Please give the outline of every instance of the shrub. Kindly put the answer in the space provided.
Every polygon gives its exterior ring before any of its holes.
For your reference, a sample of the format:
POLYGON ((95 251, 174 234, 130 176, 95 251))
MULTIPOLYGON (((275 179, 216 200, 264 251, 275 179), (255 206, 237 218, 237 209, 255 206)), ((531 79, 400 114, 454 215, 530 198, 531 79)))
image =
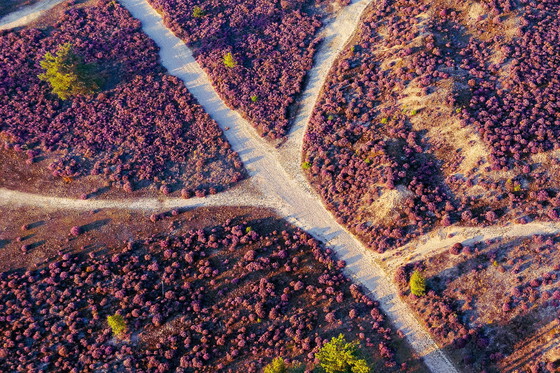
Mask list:
POLYGON ((365 359, 359 357, 358 342, 347 342, 343 334, 341 334, 337 337, 333 337, 330 342, 324 345, 316 355, 321 367, 328 373, 368 373, 371 371, 365 359))
POLYGON ((204 16, 205 14, 204 10, 199 6, 195 6, 193 9, 192 16, 195 18, 200 18, 204 16))
POLYGON ((109 316, 107 317, 107 321, 114 335, 118 337, 122 335, 126 329, 127 328, 126 323, 126 322, 122 316, 118 314, 113 314, 115 315, 109 316))
POLYGON ((231 52, 227 52, 223 57, 223 62, 226 67, 230 68, 234 68, 237 64, 237 63, 231 52))
POLYGON ((264 367, 263 373, 286 373, 288 372, 288 368, 283 358, 281 357, 275 357, 277 358, 273 359, 271 363, 264 367))
POLYGON ((411 293, 417 296, 421 296, 425 295, 426 291, 425 279, 423 275, 418 271, 414 271, 410 278, 409 284, 411 293))
POLYGON ((57 94, 61 99, 66 100, 72 96, 81 95, 89 95, 99 90, 102 81, 96 75, 97 67, 93 64, 85 64, 80 56, 76 54, 71 43, 66 43, 59 47, 55 55, 49 52, 46 53, 40 63, 45 72, 39 75, 39 79, 48 82, 51 86, 53 93, 57 94))

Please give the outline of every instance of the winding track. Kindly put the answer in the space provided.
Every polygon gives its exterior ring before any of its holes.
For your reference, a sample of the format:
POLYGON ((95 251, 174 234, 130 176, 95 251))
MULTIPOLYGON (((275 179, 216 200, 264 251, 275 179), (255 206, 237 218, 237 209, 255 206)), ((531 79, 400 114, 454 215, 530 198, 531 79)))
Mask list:
POLYGON ((414 317, 412 312, 398 296, 397 288, 376 261, 373 253, 369 251, 354 237, 339 225, 307 183, 299 166, 304 132, 318 95, 332 63, 358 25, 360 16, 371 0, 356 0, 342 11, 333 22, 324 29, 323 35, 327 41, 319 48, 317 64, 310 73, 309 84, 303 94, 303 106, 286 143, 277 150, 260 138, 250 124, 237 113, 227 107, 214 90, 208 77, 197 63, 188 47, 164 26, 161 16, 144 0, 119 0, 134 16, 142 22, 144 31, 153 39, 160 48, 161 61, 171 74, 181 78, 189 90, 223 130, 233 149, 238 152, 251 177, 251 183, 263 194, 245 193, 235 190, 202 199, 181 200, 175 199, 143 199, 132 201, 77 200, 31 195, 24 193, 0 189, 0 204, 23 204, 48 207, 86 209, 106 207, 118 208, 157 209, 173 207, 244 204, 273 207, 284 218, 326 243, 336 251, 339 258, 347 262, 346 272, 354 281, 362 284, 380 304, 383 310, 397 328, 403 332, 412 346, 431 371, 437 373, 455 373, 456 369, 414 317))

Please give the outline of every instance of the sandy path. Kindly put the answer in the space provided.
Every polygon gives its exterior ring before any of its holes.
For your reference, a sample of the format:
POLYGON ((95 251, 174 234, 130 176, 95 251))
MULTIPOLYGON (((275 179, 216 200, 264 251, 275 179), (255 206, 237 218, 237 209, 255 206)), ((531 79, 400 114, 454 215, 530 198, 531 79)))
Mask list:
POLYGON ((279 152, 259 138, 252 126, 225 105, 214 90, 209 79, 194 59, 190 50, 164 26, 161 18, 145 0, 120 0, 134 16, 142 21, 144 31, 159 45, 162 63, 170 73, 182 79, 189 90, 220 126, 234 150, 238 152, 250 174, 252 183, 263 195, 233 191, 222 193, 202 199, 181 200, 177 199, 141 199, 134 201, 112 201, 90 200, 82 201, 31 195, 0 189, 3 203, 48 206, 55 208, 78 208, 91 209, 100 207, 154 209, 178 207, 220 205, 249 205, 270 206, 289 221, 307 231, 336 250, 338 257, 347 262, 347 273, 354 281, 362 284, 380 304, 386 314, 398 329, 404 333, 412 346, 432 372, 450 373, 458 372, 414 317, 412 312, 399 297, 395 286, 375 260, 374 254, 337 223, 305 181, 299 165, 299 157, 304 131, 318 93, 337 54, 356 27, 360 15, 369 1, 358 0, 325 29, 326 38, 332 38, 321 46, 317 60, 318 65, 312 70, 308 88, 304 92, 304 104, 289 139, 279 152), (282 165, 289 165, 286 169, 282 165))
MULTIPOLYGON (((142 21, 145 32, 161 47, 161 60, 171 74, 178 76, 224 131, 234 150, 239 153, 251 176, 250 182, 262 193, 237 188, 211 196, 186 200, 174 198, 123 200, 77 200, 36 195, 4 189, 0 189, 0 205, 38 206, 55 209, 65 208, 74 209, 116 208, 150 210, 162 210, 176 207, 229 206, 243 205, 275 208, 285 218, 333 247, 340 258, 346 260, 348 274, 355 281, 363 284, 373 297, 379 300, 384 311, 396 326, 404 332, 412 346, 424 360, 429 369, 434 372, 451 373, 457 371, 397 295, 397 289, 377 262, 382 259, 392 269, 405 260, 416 260, 434 255, 456 242, 467 244, 498 237, 519 237, 534 234, 560 233, 560 223, 535 223, 486 228, 452 227, 434 232, 382 256, 369 251, 356 239, 336 222, 307 183, 300 167, 303 138, 309 119, 332 64, 353 33, 365 8, 373 0, 357 0, 338 14, 337 18, 323 29, 324 41, 319 48, 314 67, 309 73, 308 84, 302 95, 300 110, 287 140, 277 151, 257 136, 253 128, 236 113, 227 108, 212 87, 208 78, 196 62, 188 48, 163 26, 161 18, 145 0, 120 0, 134 16, 142 21)), ((54 6, 63 0, 45 0, 0 19, 0 29, 21 26, 37 18, 41 12, 54 6)))
POLYGON ((42 1, 28 6, 7 15, 0 19, 0 30, 13 28, 17 27, 22 26, 31 22, 41 16, 43 12, 48 10, 52 8, 65 0, 42 0, 42 1))
MULTIPOLYGON (((384 311, 398 329, 402 330, 411 344, 432 372, 451 373, 457 371, 451 363, 413 316, 411 311, 399 297, 395 286, 373 259, 373 254, 367 251, 363 245, 336 222, 332 215, 326 210, 317 196, 294 179, 295 171, 287 172, 282 166, 284 160, 277 151, 266 143, 257 135, 252 126, 239 115, 227 107, 213 88, 208 77, 196 62, 191 52, 184 43, 170 32, 163 24, 162 17, 144 0, 120 0, 121 4, 128 8, 134 17, 142 21, 144 31, 159 45, 162 63, 170 73, 182 79, 189 90, 204 108, 221 127, 234 150, 238 152, 258 189, 268 198, 278 198, 282 205, 277 209, 283 217, 325 242, 335 249, 339 257, 347 262, 347 272, 355 281, 363 284, 380 303, 384 311)), ((334 22, 351 34, 355 28, 359 17, 350 11, 343 13, 340 23, 334 22), (351 17, 346 23, 345 17, 351 17)), ((302 138, 307 116, 295 125, 301 127, 300 132, 294 131, 302 138)), ((356 10, 365 8, 365 0, 355 1, 356 10)), ((300 149, 301 140, 297 140, 293 143, 300 149)), ((315 101, 310 95, 309 100, 315 101)))
POLYGON ((328 24, 321 32, 322 41, 315 55, 313 67, 307 74, 307 84, 299 99, 299 106, 296 118, 288 134, 288 138, 278 149, 282 162, 287 173, 303 188, 308 190, 312 188, 301 171, 301 159, 304 137, 314 108, 333 64, 346 45, 352 38, 357 30, 362 15, 367 6, 371 4, 373 0, 354 0, 351 4, 340 10, 335 19, 328 24))
POLYGON ((192 198, 188 199, 176 198, 145 198, 105 200, 101 199, 92 199, 84 200, 60 197, 54 197, 34 194, 0 188, 0 206, 32 206, 47 209, 61 209, 82 210, 105 209, 126 209, 150 211, 162 211, 177 208, 194 208, 204 206, 243 206, 279 208, 279 201, 272 199, 264 199, 260 193, 243 189, 238 187, 213 195, 209 195, 202 198, 192 198))
MULTIPOLYGON (((90 209, 102 207, 152 209, 209 205, 264 205, 273 207, 289 221, 306 230, 335 249, 339 257, 348 263, 347 272, 355 281, 363 284, 379 302, 387 315, 399 329, 403 331, 414 348, 433 372, 456 372, 455 368, 414 318, 412 313, 398 297, 396 288, 380 267, 376 264, 372 253, 367 251, 364 246, 336 222, 317 197, 304 182, 299 166, 298 156, 307 122, 318 93, 338 50, 330 51, 329 43, 325 43, 319 52, 319 67, 313 69, 310 81, 311 86, 304 92, 306 103, 291 134, 292 140, 286 144, 283 154, 291 154, 291 160, 287 160, 260 138, 251 126, 236 113, 225 106, 214 90, 208 78, 194 59, 190 50, 164 26, 161 18, 145 0, 124 0, 120 2, 131 11, 132 15, 142 21, 144 30, 159 46, 162 63, 170 73, 182 79, 190 91, 221 127, 234 150, 238 152, 250 174, 254 185, 263 193, 264 198, 232 191, 200 199, 183 200, 173 199, 142 199, 135 201, 81 201, 41 196, 35 196, 1 189, 2 202, 11 204, 38 205, 55 208, 85 208, 90 209), (285 162, 298 163, 289 173, 280 165, 285 162)), ((326 30, 326 35, 331 37, 335 47, 340 49, 356 27, 359 16, 367 4, 365 0, 358 0, 338 17, 326 30), (336 38, 338 31, 344 36, 336 38)), ((30 21, 31 12, 10 23, 20 25, 30 21)))
POLYGON ((526 224, 512 224, 505 226, 473 227, 450 227, 437 230, 423 236, 398 248, 377 256, 377 260, 382 260, 392 273, 401 265, 413 261, 423 260, 438 254, 449 248, 453 244, 458 242, 464 245, 471 245, 481 241, 498 238, 503 238, 508 239, 536 235, 555 234, 560 233, 560 223, 548 222, 534 222, 526 224))

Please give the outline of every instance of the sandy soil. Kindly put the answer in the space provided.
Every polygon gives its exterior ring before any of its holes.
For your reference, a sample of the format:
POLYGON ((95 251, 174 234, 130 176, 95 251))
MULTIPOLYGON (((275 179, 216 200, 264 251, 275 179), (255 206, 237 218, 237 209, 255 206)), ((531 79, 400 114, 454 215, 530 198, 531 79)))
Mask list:
POLYGON ((28 6, 11 13, 0 19, 0 30, 13 28, 23 26, 28 24, 33 21, 37 19, 46 11, 52 8, 65 0, 44 0, 37 3, 28 6))

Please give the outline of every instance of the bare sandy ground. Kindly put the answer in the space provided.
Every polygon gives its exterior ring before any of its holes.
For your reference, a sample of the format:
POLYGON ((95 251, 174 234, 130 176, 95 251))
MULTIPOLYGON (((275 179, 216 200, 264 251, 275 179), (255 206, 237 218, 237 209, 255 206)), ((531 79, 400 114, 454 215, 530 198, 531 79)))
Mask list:
POLYGON ((9 14, 0 19, 0 30, 13 28, 25 25, 33 21, 38 18, 46 11, 52 8, 65 0, 43 0, 39 2, 29 6, 23 8, 19 10, 9 14))
POLYGON ((229 109, 214 90, 208 77, 196 62, 189 48, 163 25, 162 17, 144 0, 119 0, 134 16, 142 21, 144 31, 158 44, 162 63, 170 73, 182 79, 189 90, 223 130, 233 149, 238 152, 250 175, 252 184, 260 193, 244 193, 235 190, 200 199, 183 200, 173 199, 142 199, 131 201, 83 201, 30 195, 12 191, 0 190, 1 203, 8 204, 16 203, 55 208, 77 208, 92 209, 102 207, 150 209, 227 205, 255 205, 272 207, 283 217, 332 247, 347 264, 347 273, 354 281, 363 285, 380 304, 384 311, 396 327, 404 333, 411 345, 432 372, 453 373, 456 369, 426 331, 414 317, 413 313, 399 297, 397 289, 390 278, 376 262, 374 253, 370 252, 352 235, 338 224, 306 182, 300 167, 303 136, 312 110, 329 69, 337 55, 356 28, 361 14, 371 0, 357 0, 339 14, 335 21, 325 28, 324 35, 328 41, 321 46, 316 60, 317 64, 310 73, 309 85, 304 91, 302 108, 287 142, 278 151, 257 136, 252 126, 237 113, 229 109))

